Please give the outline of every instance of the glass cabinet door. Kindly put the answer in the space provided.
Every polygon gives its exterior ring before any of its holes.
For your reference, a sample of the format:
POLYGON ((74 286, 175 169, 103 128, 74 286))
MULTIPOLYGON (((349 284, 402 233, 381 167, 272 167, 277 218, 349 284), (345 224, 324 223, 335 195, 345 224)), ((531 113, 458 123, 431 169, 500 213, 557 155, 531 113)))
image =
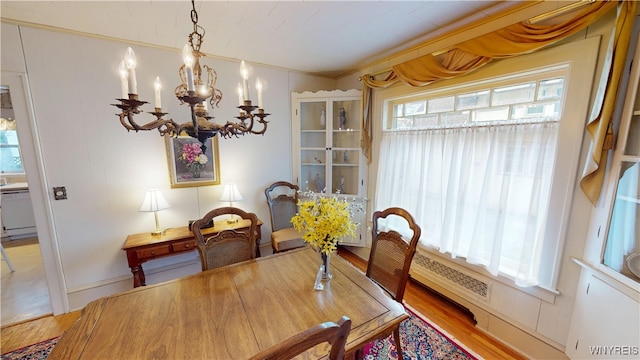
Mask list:
POLYGON ((360 101, 356 100, 340 100, 332 102, 333 117, 332 128, 332 144, 331 148, 332 166, 332 192, 341 194, 356 195, 359 193, 360 159, 361 154, 360 143, 360 101))
POLYGON ((301 164, 300 175, 300 184, 301 190, 312 190, 316 192, 322 192, 326 187, 327 146, 326 125, 326 115, 327 101, 300 102, 300 160, 301 164))

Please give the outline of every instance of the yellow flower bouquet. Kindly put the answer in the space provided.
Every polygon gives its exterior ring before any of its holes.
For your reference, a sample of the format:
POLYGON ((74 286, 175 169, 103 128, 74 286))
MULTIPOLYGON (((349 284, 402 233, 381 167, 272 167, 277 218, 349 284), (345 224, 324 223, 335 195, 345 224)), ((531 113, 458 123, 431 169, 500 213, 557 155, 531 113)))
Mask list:
POLYGON ((303 240, 315 248, 323 254, 328 255, 332 252, 337 249, 337 243, 339 238, 347 235, 355 236, 356 224, 352 221, 348 203, 335 197, 322 194, 312 194, 310 200, 303 201, 299 199, 299 212, 290 220, 294 228, 299 231, 304 233, 303 240))

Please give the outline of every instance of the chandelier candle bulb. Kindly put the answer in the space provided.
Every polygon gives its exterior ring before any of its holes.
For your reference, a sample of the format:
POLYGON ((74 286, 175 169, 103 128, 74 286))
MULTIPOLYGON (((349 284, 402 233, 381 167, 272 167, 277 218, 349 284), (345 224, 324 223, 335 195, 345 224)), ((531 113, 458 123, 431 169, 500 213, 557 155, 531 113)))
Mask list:
POLYGON ((257 77, 256 80, 256 88, 258 96, 258 107, 259 109, 263 109, 262 92, 262 82, 261 82, 259 77, 257 77))
POLYGON ((131 47, 128 47, 124 60, 127 69, 128 75, 128 92, 132 94, 137 94, 137 83, 135 70, 136 64, 136 58, 134 53, 131 47))
POLYGON ((129 91, 128 90, 128 81, 127 79, 128 73, 124 60, 122 60, 119 65, 119 72, 121 83, 121 88, 122 98, 127 100, 129 91))
POLYGON ((157 109, 161 109, 161 85, 160 80, 158 75, 155 79, 154 83, 155 107, 157 109))
POLYGON ((194 76, 193 69, 194 61, 194 57, 190 47, 188 43, 183 47, 183 60, 184 62, 187 81, 187 91, 195 91, 194 76))
POLYGON ((249 99, 248 80, 248 70, 244 61, 242 59, 240 68, 241 74, 243 81, 242 86, 243 84, 243 90, 244 100, 251 100, 249 99))
POLYGON ((238 104, 239 106, 243 106, 244 105, 243 96, 243 89, 241 84, 239 82, 238 85, 237 91, 238 95, 238 104))

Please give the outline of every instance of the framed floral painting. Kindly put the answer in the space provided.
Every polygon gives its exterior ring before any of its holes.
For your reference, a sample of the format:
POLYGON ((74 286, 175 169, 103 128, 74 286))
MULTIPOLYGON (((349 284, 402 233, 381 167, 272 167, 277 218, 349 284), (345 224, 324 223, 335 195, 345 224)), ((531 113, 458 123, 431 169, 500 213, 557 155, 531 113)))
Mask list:
POLYGON ((201 144, 197 139, 186 136, 181 136, 175 137, 165 136, 171 188, 193 187, 197 186, 216 185, 220 183, 218 145, 218 136, 205 140, 205 147, 203 152, 201 144))

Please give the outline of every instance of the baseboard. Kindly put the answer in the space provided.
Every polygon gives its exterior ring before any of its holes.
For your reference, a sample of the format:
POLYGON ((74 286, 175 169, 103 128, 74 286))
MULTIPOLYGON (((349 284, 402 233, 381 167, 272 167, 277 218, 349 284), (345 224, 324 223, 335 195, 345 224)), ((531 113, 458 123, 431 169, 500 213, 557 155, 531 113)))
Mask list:
MULTIPOLYGON (((69 311, 75 311, 83 308, 90 302, 97 299, 128 290, 133 289, 133 282, 132 275, 123 276, 68 289, 67 294, 69 305, 69 311)), ((146 283, 149 285, 171 280, 201 272, 201 267, 199 259, 195 259, 148 270, 145 270, 146 283)))

